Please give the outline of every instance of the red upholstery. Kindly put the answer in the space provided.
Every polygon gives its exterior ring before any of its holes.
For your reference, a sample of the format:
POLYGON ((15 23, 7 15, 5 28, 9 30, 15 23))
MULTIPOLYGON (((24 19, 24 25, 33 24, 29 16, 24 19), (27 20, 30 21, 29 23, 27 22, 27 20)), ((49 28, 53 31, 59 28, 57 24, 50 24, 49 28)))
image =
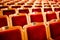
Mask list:
POLYGON ((37 7, 42 7, 42 5, 37 5, 39 6, 34 6, 37 7))
POLYGON ((32 9, 32 12, 41 12, 41 9, 32 9))
POLYGON ((60 8, 54 8, 54 10, 57 11, 55 12, 60 11, 60 8))
POLYGON ((21 35, 21 31, 18 29, 14 29, 10 30, 2 31, 0 33, 0 40, 22 40, 21 35))
POLYGON ((52 11, 52 8, 44 8, 44 12, 51 11, 52 11))
POLYGON ((57 19, 56 13, 52 12, 51 14, 50 12, 46 14, 46 18, 48 22, 49 21, 53 19, 57 19))
POLYGON ((54 39, 55 40, 60 40, 60 36, 59 36, 54 39))
POLYGON ((24 5, 24 3, 18 3, 18 5, 24 5))
POLYGON ((27 9, 19 9, 19 13, 27 13, 28 15, 29 11, 28 9, 27 9))
POLYGON ((21 8, 21 6, 12 6, 12 8, 21 8))
POLYGON ((51 37, 54 39, 59 36, 60 36, 60 22, 53 22, 55 23, 51 23, 50 26, 51 37))
POLYGON ((33 6, 27 6, 29 5, 23 7, 27 8, 31 8, 33 6))
POLYGON ((46 35, 46 30, 44 25, 38 25, 40 26, 36 25, 35 26, 31 26, 27 28, 27 30, 28 40, 47 40, 46 35))
POLYGON ((0 27, 7 26, 8 26, 7 22, 7 18, 6 18, 2 16, 0 19, 0 27))
POLYGON ((23 26, 28 23, 27 22, 26 16, 13 16, 12 18, 12 22, 13 26, 23 26))
POLYGON ((7 3, 7 5, 14 5, 16 3, 12 2, 14 3, 7 3))
POLYGON ((3 10, 3 15, 5 15, 9 16, 10 14, 14 14, 15 12, 15 10, 3 10))
POLYGON ((8 8, 8 6, 0 6, 0 9, 8 8))
POLYGON ((43 22, 43 15, 41 14, 32 14, 34 15, 30 15, 31 22, 43 22))

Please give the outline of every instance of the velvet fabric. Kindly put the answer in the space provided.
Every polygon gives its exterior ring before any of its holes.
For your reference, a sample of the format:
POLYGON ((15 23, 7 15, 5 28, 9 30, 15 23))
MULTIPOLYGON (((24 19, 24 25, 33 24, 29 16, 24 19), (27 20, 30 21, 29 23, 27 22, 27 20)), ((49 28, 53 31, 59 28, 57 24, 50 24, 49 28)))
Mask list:
POLYGON ((60 40, 60 36, 59 36, 54 39, 55 40, 60 40))
POLYGON ((29 10, 27 9, 19 9, 19 13, 24 13, 28 14, 29 12, 29 10))
POLYGON ((33 6, 27 6, 29 5, 25 6, 27 5, 23 6, 26 8, 31 8, 33 6))
POLYGON ((7 15, 8 16, 15 13, 15 10, 3 10, 3 15, 7 15))
POLYGON ((21 35, 21 31, 18 29, 13 29, 9 30, 5 30, 0 32, 0 40, 22 40, 21 35))
POLYGON ((51 23, 50 26, 51 37, 54 39, 59 36, 60 36, 60 22, 53 22, 55 23, 51 23))
POLYGON ((8 6, 0 6, 0 9, 8 8, 8 6))
POLYGON ((56 13, 52 12, 51 14, 50 12, 46 14, 46 18, 48 22, 49 21, 53 19, 57 19, 56 13))
POLYGON ((12 8, 21 8, 21 6, 12 6, 12 8))
POLYGON ((46 35, 46 30, 44 25, 38 25, 40 26, 34 25, 36 26, 31 26, 27 28, 27 30, 28 40, 47 40, 46 35))
POLYGON ((27 21, 26 16, 13 16, 12 19, 12 25, 15 26, 23 26, 27 24, 27 21))
POLYGON ((3 17, 5 18, 1 17, 3 18, 0 18, 0 27, 7 26, 8 26, 7 19, 8 18, 3 17))
POLYGON ((41 9, 32 9, 32 12, 41 12, 41 9))
POLYGON ((52 8, 44 8, 44 12, 52 11, 52 8))
POLYGON ((43 15, 41 14, 32 14, 34 15, 30 15, 31 22, 43 22, 43 15))
POLYGON ((60 11, 60 8, 55 8, 53 9, 57 12, 60 11))

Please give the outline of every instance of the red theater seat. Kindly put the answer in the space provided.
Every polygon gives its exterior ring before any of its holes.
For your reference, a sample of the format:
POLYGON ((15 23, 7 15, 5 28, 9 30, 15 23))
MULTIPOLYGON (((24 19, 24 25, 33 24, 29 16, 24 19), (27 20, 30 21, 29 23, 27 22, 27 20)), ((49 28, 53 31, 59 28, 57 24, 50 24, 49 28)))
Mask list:
POLYGON ((60 35, 59 37, 57 37, 53 40, 60 40, 60 35))
POLYGON ((44 8, 44 12, 51 11, 52 11, 52 8, 44 8))
POLYGON ((8 26, 8 21, 7 16, 3 15, 5 16, 1 16, 0 14, 0 27, 7 26, 8 26))
POLYGON ((0 9, 8 8, 8 6, 0 6, 0 9))
POLYGON ((55 12, 48 12, 47 11, 46 16, 47 21, 49 21, 53 19, 57 19, 57 17, 55 12))
POLYGON ((11 19, 12 23, 11 21, 12 26, 23 26, 27 24, 27 18, 25 14, 21 14, 23 15, 19 14, 21 15, 11 16, 11 19))
POLYGON ((7 5, 14 5, 16 3, 12 2, 14 3, 7 3, 7 5))
POLYGON ((41 14, 31 14, 30 16, 31 22, 43 22, 44 20, 43 19, 43 15, 41 14))
POLYGON ((12 6, 12 8, 21 8, 21 6, 12 6))
POLYGON ((60 8, 54 8, 54 11, 58 12, 59 10, 60 12, 60 8))
POLYGON ((14 29, 9 29, 2 31, 0 29, 0 40, 22 40, 22 35, 21 28, 17 29, 19 28, 12 28, 14 29))
POLYGON ((15 14, 15 10, 3 10, 3 15, 7 15, 8 16, 12 14, 15 14))
POLYGON ((35 8, 37 9, 32 9, 32 12, 41 12, 41 9, 35 8))
POLYGON ((59 22, 57 21, 58 22, 53 22, 49 24, 51 35, 51 36, 53 39, 57 39, 60 38, 59 35, 60 37, 60 20, 59 22))
POLYGON ((23 13, 24 15, 24 13, 28 14, 29 13, 29 9, 19 9, 19 13, 23 13))
POLYGON ((26 39, 29 40, 47 40, 46 33, 45 25, 43 24, 38 24, 40 25, 36 24, 38 25, 34 25, 24 26, 26 27, 25 32, 27 36, 26 39))
POLYGON ((27 5, 23 6, 26 8, 31 8, 33 6, 27 5))

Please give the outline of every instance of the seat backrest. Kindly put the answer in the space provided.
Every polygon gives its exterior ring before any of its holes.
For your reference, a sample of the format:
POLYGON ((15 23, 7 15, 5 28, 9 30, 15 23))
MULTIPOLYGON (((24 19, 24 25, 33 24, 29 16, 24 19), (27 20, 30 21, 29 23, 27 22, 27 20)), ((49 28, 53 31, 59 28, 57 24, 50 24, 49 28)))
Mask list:
POLYGON ((13 2, 11 3, 7 3, 7 5, 14 5, 16 3, 13 2))
POLYGON ((58 22, 53 22, 49 24, 50 29, 51 37, 54 39, 60 35, 60 21, 56 21, 58 22))
POLYGON ((23 27, 25 28, 25 36, 26 34, 25 38, 27 39, 24 40, 47 40, 46 32, 45 25, 44 24, 41 24, 37 25, 31 25, 23 27))
POLYGON ((53 9, 57 12, 60 11, 60 8, 55 8, 53 9))
POLYGON ((12 8, 21 8, 21 6, 12 6, 12 8))
POLYGON ((52 11, 52 8, 44 8, 44 12, 51 11, 52 11))
POLYGON ((57 19, 57 16, 55 12, 48 12, 47 11, 46 16, 47 21, 49 21, 53 19, 57 19))
POLYGON ((8 26, 8 21, 9 21, 7 16, 6 15, 2 16, 0 14, 0 27, 7 26, 8 26))
POLYGON ((0 6, 0 9, 8 8, 8 6, 0 6))
POLYGON ((24 13, 28 14, 29 13, 29 9, 19 9, 19 13, 24 13))
POLYGON ((24 14, 19 14, 21 15, 17 15, 13 16, 15 15, 11 16, 10 15, 11 26, 23 26, 27 24, 28 23, 27 20, 27 16, 24 14))
POLYGON ((44 20, 43 19, 43 15, 41 14, 30 14, 30 18, 31 22, 43 22, 44 20))
POLYGON ((7 15, 8 16, 12 14, 15 14, 15 10, 3 10, 3 15, 7 15))
POLYGON ((13 28, 10 28, 6 30, 3 31, 3 29, 0 33, 0 40, 23 40, 22 37, 22 28, 20 27, 17 28, 17 26, 13 28))
POLYGON ((32 12, 41 12, 41 9, 35 8, 37 9, 32 9, 32 12))
POLYGON ((24 8, 31 8, 33 6, 28 5, 24 5, 24 8))

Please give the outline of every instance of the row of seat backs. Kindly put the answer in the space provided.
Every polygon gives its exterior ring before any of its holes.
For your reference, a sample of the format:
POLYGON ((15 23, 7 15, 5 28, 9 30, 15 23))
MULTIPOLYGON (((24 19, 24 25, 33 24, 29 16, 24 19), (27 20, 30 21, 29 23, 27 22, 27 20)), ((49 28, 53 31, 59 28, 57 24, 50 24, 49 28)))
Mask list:
POLYGON ((34 5, 31 4, 27 5, 29 4, 23 5, 9 5, 11 6, 8 5, 0 6, 1 10, 3 8, 10 8, 8 7, 15 8, 22 8, 22 6, 25 8, 29 8, 38 7, 42 7, 40 8, 44 7, 48 7, 52 8, 53 6, 53 8, 58 7, 59 9, 60 6, 57 4, 54 5, 46 4, 43 5, 39 3, 37 5, 37 3, 34 5))
MULTIPOLYGON (((33 0, 29 2, 29 1, 28 2, 24 2, 24 1, 16 1, 16 2, 13 1, 9 1, 9 2, 2 2, 0 4, 3 5, 5 4, 5 5, 15 5, 19 3, 19 4, 24 4, 25 5, 26 3, 36 3, 39 2, 39 3, 42 3, 42 1, 41 0, 36 0, 37 1, 33 0), (15 3, 17 3, 15 4, 15 3)), ((53 4, 53 3, 58 3, 58 2, 54 2, 54 1, 50 2, 49 1, 48 2, 43 2, 43 3, 52 3, 53 4)), ((45 0, 44 1, 45 1, 45 0)), ((46 0, 47 1, 47 0, 46 0)))
POLYGON ((35 23, 34 24, 32 23, 32 24, 26 25, 24 26, 23 31, 22 31, 22 29, 20 29, 20 25, 17 30, 17 26, 14 27, 13 25, 13 28, 11 26, 9 30, 3 31, 0 32, 0 39, 2 39, 2 40, 10 40, 10 39, 13 40, 14 39, 14 40, 22 40, 21 38, 21 34, 23 37, 22 36, 23 40, 51 40, 54 39, 54 40, 60 40, 60 20, 54 20, 47 23, 47 24, 44 23, 42 22, 39 23, 37 22, 35 23), (51 39, 51 38, 53 38, 51 39), (20 30, 20 31, 19 31, 20 30), (22 32, 22 33, 21 33, 22 32))
POLYGON ((32 24, 24 26, 23 31, 22 28, 19 26, 8 27, 10 28, 8 29, 2 30, 0 33, 0 39, 3 40, 47 40, 47 39, 46 26, 42 23, 38 23, 36 24, 32 24))
POLYGON ((49 13, 51 14, 47 13, 45 17, 45 15, 41 13, 42 14, 35 13, 37 14, 28 14, 30 15, 24 14, 12 15, 11 14, 8 18, 8 16, 3 16, 5 15, 2 16, 1 14, 0 19, 1 24, 0 22, 0 27, 7 26, 23 26, 31 23, 38 22, 48 22, 54 19, 59 19, 57 15, 53 12, 54 13, 49 13))
MULTIPOLYGON (((44 12, 53 11, 57 12, 60 11, 60 8, 58 7, 51 8, 51 7, 46 8, 48 7, 43 8, 37 7, 33 7, 35 8, 31 8, 32 12, 42 12, 42 8, 44 12)), ((31 6, 25 6, 25 9, 23 9, 17 10, 21 13, 22 10, 22 13, 29 13, 30 12, 29 9, 31 6), (27 12, 24 12, 25 11, 27 12)), ((5 8, 5 9, 19 9, 21 7, 19 6, 12 6, 12 8, 8 8, 8 6, 0 6, 0 8, 1 10, 5 8)), ((6 10, 6 11, 7 11, 8 10, 6 10)), ((13 11, 12 10, 12 12, 13 12, 13 11)))
MULTIPOLYGON (((16 9, 11 9, 9 10, 7 9, 5 10, 5 9, 2 9, 0 15, 7 15, 8 16, 12 14, 32 14, 36 12, 42 12, 43 13, 43 11, 45 12, 51 12, 53 10, 49 8, 45 8, 44 10, 40 8, 33 8, 33 9, 17 9, 17 10, 16 9), (43 10, 43 11, 42 11, 43 10)), ((60 10, 59 8, 56 8, 56 12, 59 12, 60 10)))
POLYGON ((57 8, 59 8, 59 5, 55 4, 56 5, 51 5, 47 4, 43 5, 39 4, 34 4, 36 5, 31 6, 33 5, 22 5, 24 6, 19 5, 15 5, 7 6, 9 5, 1 6, 0 7, 1 9, 6 8, 16 8, 14 9, 21 8, 29 8, 38 7, 42 8, 42 7, 46 8, 44 7, 50 8, 51 11, 52 9, 52 7, 56 9, 57 8))
POLYGON ((44 23, 35 23, 30 26, 31 25, 27 25, 23 27, 27 29, 23 29, 25 30, 25 36, 26 40, 56 40, 60 40, 60 20, 53 20, 49 22, 44 25, 44 23), (43 35, 43 36, 42 37, 42 35, 43 35), (39 38, 39 36, 40 36, 40 37, 39 38), (46 39, 46 38, 47 38, 48 39, 46 39))

